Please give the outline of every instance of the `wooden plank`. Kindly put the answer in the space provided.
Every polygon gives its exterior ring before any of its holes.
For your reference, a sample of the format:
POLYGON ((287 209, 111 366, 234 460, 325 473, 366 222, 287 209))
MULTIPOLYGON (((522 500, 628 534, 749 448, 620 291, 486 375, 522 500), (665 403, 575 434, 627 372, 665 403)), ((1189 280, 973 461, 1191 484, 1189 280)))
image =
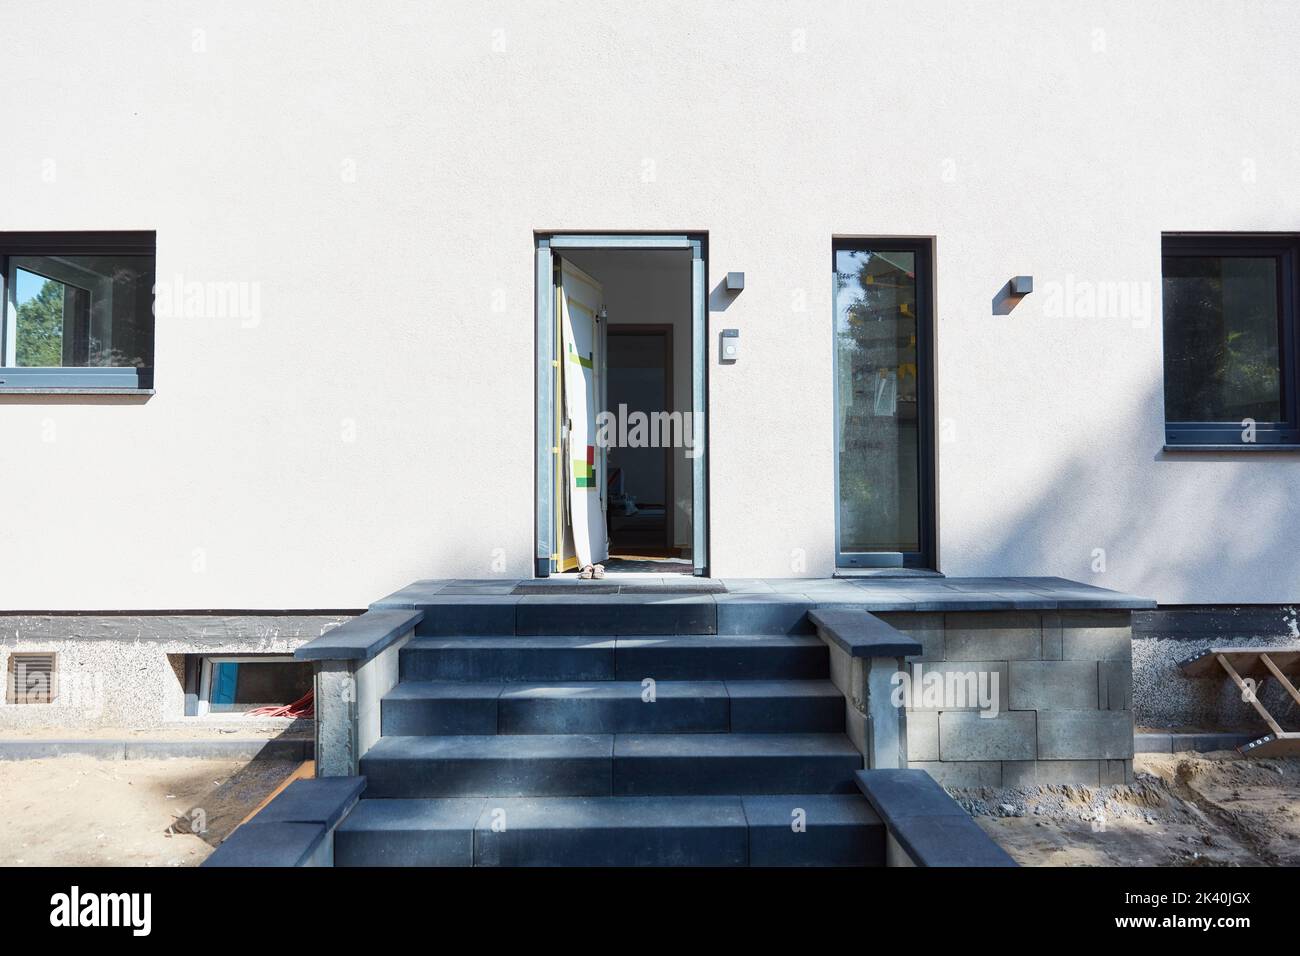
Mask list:
POLYGON ((1281 737, 1286 734, 1279 725, 1259 701, 1252 689, 1248 689, 1243 680, 1233 666, 1223 654, 1216 655, 1219 663, 1242 692, 1243 699, 1250 703, 1263 719, 1276 736, 1281 737))
POLYGON ((1262 654, 1260 657, 1262 662, 1276 679, 1287 691, 1295 702, 1300 703, 1300 693, 1274 661, 1272 660, 1270 655, 1262 654))
POLYGON ((1263 655, 1268 655, 1282 672, 1292 674, 1300 674, 1300 647, 1291 646, 1271 647, 1216 647, 1210 646, 1179 662, 1179 667, 1187 677, 1212 677, 1218 674, 1217 657, 1221 655, 1231 661, 1239 673, 1250 675, 1263 675, 1269 672, 1259 659, 1263 655))

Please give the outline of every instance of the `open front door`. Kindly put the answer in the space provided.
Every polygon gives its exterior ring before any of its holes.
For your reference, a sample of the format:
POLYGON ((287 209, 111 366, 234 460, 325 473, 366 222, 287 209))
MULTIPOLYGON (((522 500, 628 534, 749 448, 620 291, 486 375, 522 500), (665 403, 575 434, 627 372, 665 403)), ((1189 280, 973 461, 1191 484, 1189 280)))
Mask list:
MULTIPOLYGON (((617 446, 637 447, 636 438, 670 434, 667 447, 672 448, 675 494, 660 505, 673 536, 661 555, 646 556, 676 566, 671 573, 681 573, 689 549, 691 570, 698 575, 708 574, 707 409, 707 274, 703 236, 652 234, 555 234, 537 237, 535 268, 536 402, 537 422, 535 456, 536 513, 534 567, 538 578, 609 560, 607 513, 610 493, 606 478, 606 449, 598 445, 597 417, 602 411, 619 415, 617 446), (610 409, 606 370, 606 293, 620 325, 676 323, 676 342, 690 341, 690 359, 674 350, 664 361, 678 383, 690 383, 689 389, 670 388, 662 421, 647 429, 635 423, 625 401, 610 409), (672 306, 652 305, 660 299, 642 296, 648 286, 662 294, 665 275, 672 275, 672 306), (651 314, 636 319, 647 308, 651 314)), ((613 564, 625 558, 616 547, 613 564)), ((625 500, 637 494, 620 491, 625 500)))
POLYGON ((606 561, 608 540, 605 512, 605 450, 597 444, 597 416, 603 406, 605 352, 602 289, 600 283, 561 257, 559 264, 558 302, 560 357, 559 365, 560 391, 557 419, 560 423, 561 471, 557 481, 563 533, 558 565, 560 571, 606 561))

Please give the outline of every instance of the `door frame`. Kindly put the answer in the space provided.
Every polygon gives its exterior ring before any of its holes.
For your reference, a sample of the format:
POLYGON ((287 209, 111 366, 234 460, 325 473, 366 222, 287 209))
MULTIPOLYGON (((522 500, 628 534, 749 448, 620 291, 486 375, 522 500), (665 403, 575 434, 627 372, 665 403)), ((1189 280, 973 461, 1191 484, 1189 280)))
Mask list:
POLYGON ((910 567, 937 570, 937 447, 935 439, 935 399, 934 240, 930 238, 887 236, 837 236, 832 239, 831 259, 832 269, 832 356, 834 463, 833 471, 834 493, 835 567, 840 568, 871 568, 910 567), (862 248, 872 246, 914 253, 917 273, 918 475, 918 497, 920 552, 842 552, 840 533, 840 436, 838 432, 840 405, 837 383, 839 358, 834 325, 838 313, 837 252, 862 248))
POLYGON ((555 491, 554 460, 560 451, 555 438, 558 424, 553 421, 553 392, 559 357, 555 334, 555 251, 578 249, 627 249, 632 250, 683 249, 691 251, 692 367, 691 412, 697 445, 693 463, 692 560, 696 577, 709 575, 708 533, 707 306, 707 233, 570 233, 538 232, 534 233, 535 253, 535 529, 534 576, 549 577, 558 551, 556 546, 557 524, 552 511, 555 491))

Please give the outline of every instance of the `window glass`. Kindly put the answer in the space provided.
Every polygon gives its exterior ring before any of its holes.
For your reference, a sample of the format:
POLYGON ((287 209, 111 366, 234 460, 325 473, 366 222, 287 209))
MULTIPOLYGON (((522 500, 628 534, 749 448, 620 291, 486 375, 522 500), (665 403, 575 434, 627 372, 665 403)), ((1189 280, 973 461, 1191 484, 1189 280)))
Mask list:
POLYGON ((134 255, 60 255, 36 256, 10 255, 8 277, 13 342, 10 366, 40 368, 73 367, 152 367, 154 257, 134 255))
POLYGON ((1280 354, 1279 261, 1271 256, 1166 255, 1163 261, 1163 292, 1166 420, 1170 422, 1279 422, 1284 416, 1280 354))
POLYGON ((889 248, 837 249, 835 256, 836 285, 835 320, 839 543, 840 554, 880 551, 921 552, 920 443, 918 404, 918 315, 916 253, 889 248))

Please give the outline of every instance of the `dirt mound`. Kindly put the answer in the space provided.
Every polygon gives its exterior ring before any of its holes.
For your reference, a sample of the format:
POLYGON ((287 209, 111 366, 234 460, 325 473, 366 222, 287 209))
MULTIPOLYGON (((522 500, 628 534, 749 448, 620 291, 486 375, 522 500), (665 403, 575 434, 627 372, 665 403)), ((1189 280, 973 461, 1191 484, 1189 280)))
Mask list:
POLYGON ((1049 785, 1021 788, 952 789, 948 792, 1021 864, 1033 865, 1300 865, 1300 759, 1245 759, 1230 751, 1210 754, 1139 755, 1135 761, 1134 784, 1100 787, 1049 785))

